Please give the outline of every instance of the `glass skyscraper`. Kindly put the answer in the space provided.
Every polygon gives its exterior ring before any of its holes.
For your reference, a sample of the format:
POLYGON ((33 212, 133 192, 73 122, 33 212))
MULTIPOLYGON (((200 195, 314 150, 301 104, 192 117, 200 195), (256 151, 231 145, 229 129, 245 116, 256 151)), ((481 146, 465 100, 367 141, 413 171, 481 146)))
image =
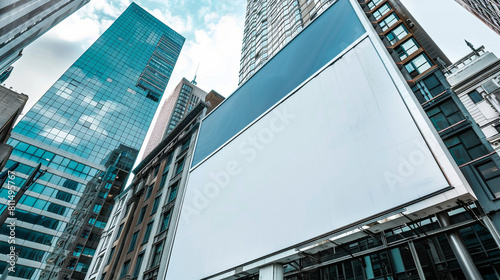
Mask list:
MULTIPOLYGON (((26 279, 42 279, 41 271, 50 271, 65 260, 66 250, 60 251, 61 236, 65 234, 72 216, 81 211, 89 211, 89 209, 76 209, 78 203, 86 192, 85 187, 91 179, 99 179, 107 169, 108 156, 121 146, 139 151, 182 47, 185 39, 180 35, 137 5, 133 3, 55 83, 30 110, 13 130, 11 138, 8 142, 14 149, 6 168, 19 161, 15 179, 10 183, 20 186, 39 162, 47 171, 24 195, 18 203, 15 215, 17 219, 16 236, 16 249, 20 252, 15 271, 8 276, 26 279), (61 252, 59 258, 53 258, 53 252, 61 252)), ((9 245, 5 240, 9 232, 4 224, 0 229, 0 274, 5 270, 9 245)), ((0 193, 0 204, 4 210, 8 195, 5 184, 0 193)), ((105 221, 96 222, 92 219, 85 222, 104 229, 105 221)), ((84 248, 81 253, 93 254, 84 248)), ((82 271, 86 267, 76 267, 82 271)))

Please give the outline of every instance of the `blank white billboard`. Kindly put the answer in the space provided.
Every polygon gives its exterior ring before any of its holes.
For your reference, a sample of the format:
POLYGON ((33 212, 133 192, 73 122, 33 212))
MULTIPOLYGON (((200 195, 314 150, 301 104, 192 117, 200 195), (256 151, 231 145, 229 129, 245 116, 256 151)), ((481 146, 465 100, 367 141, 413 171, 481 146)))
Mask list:
POLYGON ((448 183, 428 148, 390 76, 369 39, 365 39, 318 75, 270 111, 212 156, 192 170, 183 202, 182 211, 167 273, 167 279, 176 280, 202 279, 262 257, 380 214, 449 187, 448 183))

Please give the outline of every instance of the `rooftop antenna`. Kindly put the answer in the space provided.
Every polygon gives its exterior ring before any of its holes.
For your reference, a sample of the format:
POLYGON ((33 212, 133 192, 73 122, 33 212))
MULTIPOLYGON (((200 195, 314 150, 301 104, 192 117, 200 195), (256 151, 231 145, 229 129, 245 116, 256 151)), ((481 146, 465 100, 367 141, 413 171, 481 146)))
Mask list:
POLYGON ((196 79, 197 77, 197 72, 199 67, 199 63, 198 63, 195 73, 193 80, 190 82, 194 85, 197 85, 196 79))
POLYGON ((468 47, 471 48, 471 49, 474 53, 475 54, 479 57, 480 55, 479 53, 475 48, 472 43, 471 43, 464 39, 468 47))

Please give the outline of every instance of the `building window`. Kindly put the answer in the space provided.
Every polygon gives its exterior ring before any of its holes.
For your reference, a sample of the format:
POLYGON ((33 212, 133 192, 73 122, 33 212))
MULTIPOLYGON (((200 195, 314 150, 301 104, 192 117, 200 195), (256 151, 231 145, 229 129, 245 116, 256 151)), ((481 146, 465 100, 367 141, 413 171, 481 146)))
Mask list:
POLYGON ((385 4, 375 11, 373 13, 374 18, 377 20, 379 19, 389 11, 391 10, 391 8, 389 4, 387 3, 385 4))
POLYGON ((410 38, 410 39, 401 44, 395 48, 395 50, 399 57, 401 61, 405 59, 409 56, 415 52, 419 49, 419 46, 413 38, 410 38))
POLYGON ((130 264, 130 260, 129 260, 125 262, 123 266, 121 271, 120 276, 119 278, 122 279, 127 275, 129 268, 130 264))
POLYGON ((409 34, 405 27, 401 24, 395 28, 386 35, 386 37, 390 44, 393 45, 409 34))
POLYGON ((154 170, 153 177, 153 178, 157 176, 155 175, 157 175, 159 171, 159 167, 161 166, 157 165, 154 170))
POLYGON ((140 231, 137 231, 133 234, 130 245, 128 249, 128 252, 130 252, 134 250, 138 236, 138 235, 140 231))
POLYGON ((143 220, 145 216, 145 214, 147 210, 147 206, 148 205, 144 206, 141 210, 137 223, 138 224, 140 224, 143 220))
POLYGON ((485 99, 475 90, 469 93, 468 94, 469 98, 475 103, 479 103, 481 101, 485 99))
POLYGON ((498 82, 493 79, 494 80, 489 80, 489 81, 481 85, 481 86, 487 93, 491 93, 499 88, 498 82))
POLYGON ((368 1, 367 5, 370 10, 372 10, 379 4, 384 0, 373 0, 369 2, 368 1))
POLYGON ((154 222, 152 221, 149 223, 148 223, 143 239, 142 243, 144 243, 148 242, 149 237, 151 233, 153 225, 154 222))
POLYGON ((117 235, 115 240, 117 240, 119 238, 123 228, 124 224, 123 222, 122 225, 121 223, 118 229, 117 235))
POLYGON ((92 273, 96 273, 100 267, 100 264, 101 266, 103 256, 99 256, 101 257, 98 257, 96 264, 94 267, 93 271, 92 272, 92 273))
POLYGON ((176 175, 182 172, 184 167, 185 159, 185 157, 184 157, 176 163, 175 174, 176 175))
POLYGON ((144 255, 144 253, 141 253, 137 258, 133 275, 133 278, 135 278, 139 276, 140 269, 143 261, 144 255))
POLYGON ((73 255, 74 256, 78 257, 79 256, 80 256, 83 249, 83 245, 77 245, 74 250, 73 255))
POLYGON ((162 189, 166 181, 168 173, 168 169, 166 174, 165 172, 163 175, 162 175, 160 184, 159 189, 162 189))
POLYGON ((146 191, 146 195, 144 199, 145 200, 147 200, 151 195, 153 190, 154 184, 151 184, 148 188, 147 193, 146 191))
POLYGON ((163 232, 164 231, 168 228, 169 224, 169 222, 171 214, 171 210, 163 214, 162 222, 161 223, 159 232, 163 232))
POLYGON ((110 264, 111 261, 115 250, 115 247, 112 247, 107 261, 107 264, 110 264))
POLYGON ((99 213, 100 209, 101 211, 102 205, 98 204, 97 204, 95 205, 94 206, 93 212, 98 213, 99 213))
POLYGON ((465 119, 457 106, 453 101, 449 100, 450 101, 445 102, 426 111, 428 116, 438 131, 440 131, 460 121, 465 119))
POLYGON ((379 22, 379 25, 382 31, 386 31, 387 30, 399 20, 399 19, 395 13, 392 13, 392 14, 386 17, 386 18, 379 22))
POLYGON ((182 144, 180 152, 181 153, 188 149, 190 144, 190 137, 187 141, 182 144))
POLYGON ((173 155, 172 157, 172 153, 170 153, 167 158, 165 165, 165 167, 163 171, 161 180, 160 184, 158 188, 159 190, 163 188, 165 184, 168 174, 170 165, 172 161, 173 155))
POLYGON ((495 197, 500 197, 500 171, 498 167, 493 161, 490 161, 486 163, 476 167, 485 183, 489 188, 492 193, 495 197))
POLYGON ((412 60, 409 63, 405 64, 405 68, 412 78, 413 78, 417 76, 430 68, 431 68, 432 65, 429 60, 425 54, 420 54, 420 55, 416 57, 412 60))
POLYGON ((167 203, 173 201, 176 197, 178 189, 179 181, 176 182, 176 183, 171 186, 170 185, 170 190, 168 199, 167 203))
POLYGON ((423 103, 430 100, 436 96, 444 92, 445 88, 444 87, 436 76, 433 74, 427 77, 423 80, 419 81, 412 89, 420 103, 423 103))
POLYGON ((84 264, 86 263, 79 262, 76 267, 75 270, 76 271, 85 273, 86 272, 87 272, 89 267, 88 264, 84 264))
POLYGON ((155 212, 156 214, 157 209, 158 209, 161 197, 161 194, 157 196, 154 201, 151 213, 152 216, 155 212))
POLYGON ((151 264, 151 267, 157 266, 160 263, 163 246, 163 242, 156 244, 154 248, 153 253, 151 264))
POLYGON ((500 132, 500 123, 496 122, 498 123, 493 124, 493 126, 499 134, 500 132))
POLYGON ((450 152, 458 165, 462 165, 487 154, 487 152, 485 148, 482 144, 480 140, 472 129, 470 129, 458 135, 449 138, 444 141, 450 152))

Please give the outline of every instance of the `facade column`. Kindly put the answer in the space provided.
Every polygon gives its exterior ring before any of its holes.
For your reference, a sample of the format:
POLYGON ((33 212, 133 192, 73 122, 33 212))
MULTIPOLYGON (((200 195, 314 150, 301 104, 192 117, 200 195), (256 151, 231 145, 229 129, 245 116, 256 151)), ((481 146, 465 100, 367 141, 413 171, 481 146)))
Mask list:
POLYGON ((489 215, 485 215, 482 219, 484 224, 491 234, 497 245, 500 249, 500 234, 498 228, 499 223, 500 219, 500 212, 494 213, 489 215))
MULTIPOLYGON (((465 245, 458 232, 455 230, 450 232, 446 233, 447 238, 461 268, 465 276, 469 280, 479 280, 483 279, 479 271, 475 265, 465 245)), ((451 226, 451 222, 450 218, 446 212, 441 212, 436 214, 438 221, 442 227, 446 227, 451 226)))
POLYGON ((420 280, 426 280, 424 271, 423 270, 414 244, 412 240, 411 239, 408 243, 411 254, 414 260, 415 265, 419 276, 420 280))
POLYGON ((280 264, 273 264, 263 267, 261 267, 259 271, 259 280, 282 280, 284 279, 283 272, 283 266, 280 264))

